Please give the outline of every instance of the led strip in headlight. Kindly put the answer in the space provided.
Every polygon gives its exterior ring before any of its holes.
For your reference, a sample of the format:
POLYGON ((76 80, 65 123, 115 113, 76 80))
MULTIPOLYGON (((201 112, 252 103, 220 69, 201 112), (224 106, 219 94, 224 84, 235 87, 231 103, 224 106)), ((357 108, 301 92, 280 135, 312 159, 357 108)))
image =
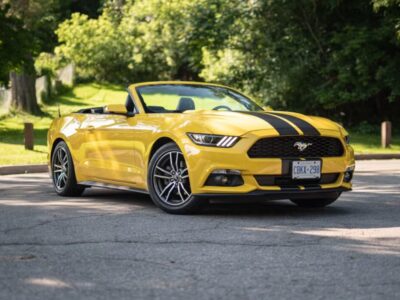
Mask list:
POLYGON ((235 136, 230 136, 218 135, 208 134, 192 133, 188 133, 188 135, 193 142, 198 145, 207 146, 219 147, 223 148, 227 148, 231 147, 235 145, 239 139, 239 137, 235 136))
POLYGON ((238 137, 230 136, 224 136, 217 144, 216 146, 219 147, 229 147, 234 144, 238 137))

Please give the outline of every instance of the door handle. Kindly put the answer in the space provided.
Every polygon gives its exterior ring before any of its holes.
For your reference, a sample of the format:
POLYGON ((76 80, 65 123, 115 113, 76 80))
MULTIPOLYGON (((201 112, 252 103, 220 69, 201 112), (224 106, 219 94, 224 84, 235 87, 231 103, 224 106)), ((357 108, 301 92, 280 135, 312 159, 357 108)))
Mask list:
POLYGON ((87 130, 92 131, 96 128, 95 127, 91 125, 87 127, 87 130))

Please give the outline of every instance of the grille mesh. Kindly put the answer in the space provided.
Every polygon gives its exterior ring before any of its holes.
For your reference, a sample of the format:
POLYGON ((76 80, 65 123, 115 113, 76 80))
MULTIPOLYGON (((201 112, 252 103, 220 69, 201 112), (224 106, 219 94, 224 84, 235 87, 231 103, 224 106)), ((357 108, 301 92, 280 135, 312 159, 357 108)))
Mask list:
POLYGON ((259 140, 249 149, 248 154, 250 158, 294 158, 298 157, 305 158, 330 157, 335 157, 342 156, 344 152, 343 146, 339 139, 331 137, 315 136, 285 136, 281 137, 263 138, 259 140), (297 142, 310 144, 305 150, 301 151, 293 145, 297 142))

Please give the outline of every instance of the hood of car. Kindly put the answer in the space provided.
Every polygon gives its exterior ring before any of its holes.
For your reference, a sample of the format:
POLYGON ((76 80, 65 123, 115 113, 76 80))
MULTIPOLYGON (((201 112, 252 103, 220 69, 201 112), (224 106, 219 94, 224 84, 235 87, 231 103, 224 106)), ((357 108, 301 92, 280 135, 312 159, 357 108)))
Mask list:
POLYGON ((208 129, 209 133, 227 135, 235 135, 239 136, 251 131, 274 129, 281 135, 296 135, 300 134, 309 135, 319 135, 321 130, 341 131, 339 127, 336 123, 324 118, 309 116, 297 113, 279 111, 261 112, 244 112, 222 111, 213 111, 199 110, 197 111, 186 111, 183 115, 193 121, 208 129))

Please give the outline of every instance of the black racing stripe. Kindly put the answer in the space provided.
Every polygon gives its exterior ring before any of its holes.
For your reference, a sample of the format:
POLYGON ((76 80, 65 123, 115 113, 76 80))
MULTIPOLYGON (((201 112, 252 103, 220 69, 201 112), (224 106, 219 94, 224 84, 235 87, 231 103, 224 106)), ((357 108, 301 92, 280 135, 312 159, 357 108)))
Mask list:
POLYGON ((315 136, 319 136, 320 134, 320 132, 313 126, 309 123, 297 117, 290 115, 282 113, 276 112, 270 112, 268 113, 278 115, 281 117, 291 122, 297 126, 304 134, 304 135, 315 136))
POLYGON ((271 125, 281 136, 291 136, 295 135, 295 136, 299 135, 299 134, 295 128, 289 123, 275 116, 263 113, 253 112, 240 112, 257 117, 265 121, 271 125))

